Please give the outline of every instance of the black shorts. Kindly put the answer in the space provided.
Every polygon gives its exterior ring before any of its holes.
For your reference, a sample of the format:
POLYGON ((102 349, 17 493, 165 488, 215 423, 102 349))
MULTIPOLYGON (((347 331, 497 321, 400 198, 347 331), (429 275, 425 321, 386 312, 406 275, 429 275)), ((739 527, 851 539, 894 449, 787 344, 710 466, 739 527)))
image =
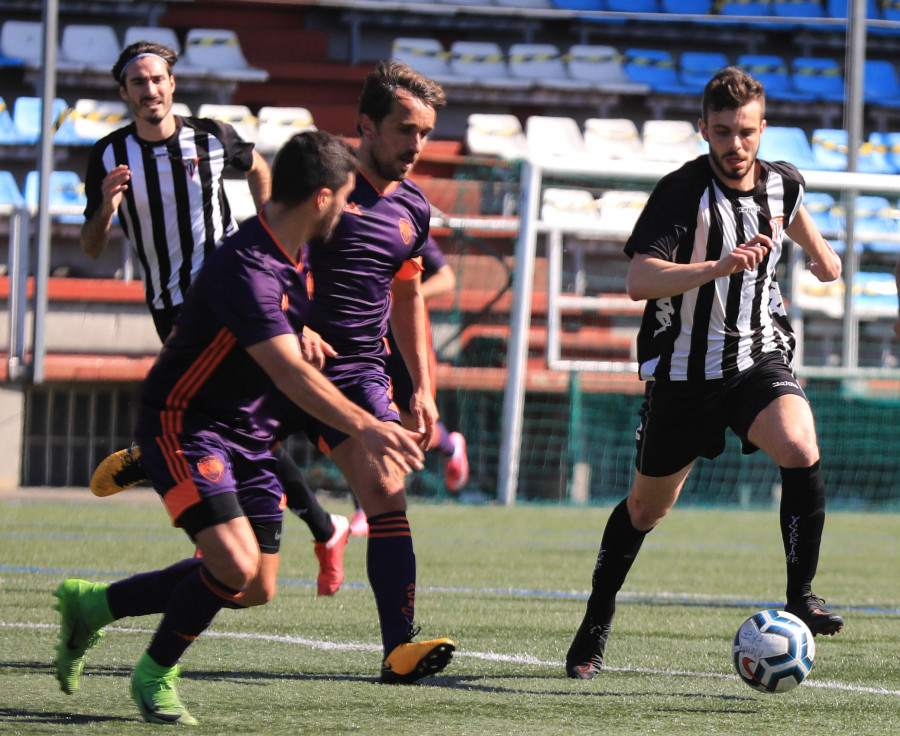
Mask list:
POLYGON ((639 472, 650 477, 663 477, 675 473, 700 457, 713 459, 725 450, 726 429, 730 428, 742 441, 743 454, 750 454, 759 449, 746 438, 749 428, 761 411, 779 396, 792 394, 807 398, 791 369, 776 355, 733 377, 699 382, 662 380, 648 382, 645 391, 645 399, 640 412, 641 421, 636 434, 636 467, 639 472))

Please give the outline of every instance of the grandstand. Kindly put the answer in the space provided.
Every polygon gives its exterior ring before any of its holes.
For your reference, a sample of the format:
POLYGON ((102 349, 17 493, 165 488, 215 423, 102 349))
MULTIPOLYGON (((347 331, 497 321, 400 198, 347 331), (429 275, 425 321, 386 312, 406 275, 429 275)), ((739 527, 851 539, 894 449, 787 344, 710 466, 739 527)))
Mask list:
MULTIPOLYGON (((78 244, 83 176, 91 142, 128 120, 108 70, 119 46, 140 36, 166 40, 184 53, 175 72, 184 111, 228 119, 269 158, 290 131, 316 127, 354 138, 356 95, 374 60, 397 55, 444 83, 450 101, 413 176, 443 216, 432 227, 458 277, 457 290, 432 304, 441 413, 469 437, 471 498, 493 498, 502 475, 510 367, 521 369, 525 402, 515 491, 520 500, 591 503, 619 498, 629 480, 640 386, 630 365, 640 307, 624 296, 622 245, 656 177, 704 150, 696 130, 699 80, 722 64, 737 64, 762 77, 770 90, 764 157, 796 161, 807 176, 811 209, 829 238, 856 262, 850 298, 841 282, 826 290, 803 279, 795 261, 783 267, 807 382, 836 499, 850 505, 896 505, 888 493, 899 462, 873 452, 896 437, 897 357, 892 328, 898 305, 892 271, 900 250, 900 193, 890 179, 900 171, 900 95, 895 58, 900 25, 875 2, 867 24, 867 57, 861 139, 854 144, 865 177, 853 180, 856 191, 882 200, 847 198, 846 46, 848 2, 781 3, 538 1, 410 3, 399 0, 336 0, 303 2, 60 0, 58 64, 51 130, 40 130, 42 2, 14 0, 0 25, 0 248, 6 255, 0 294, 5 303, 0 392, 8 429, 1 485, 85 485, 97 460, 131 441, 136 391, 159 346, 128 245, 121 236, 98 262, 83 257, 78 244), (54 142, 51 214, 46 289, 36 277, 36 172, 42 132, 54 142), (532 202, 522 184, 524 161, 546 167, 540 196, 532 202), (536 239, 532 263, 516 260, 521 231, 533 226, 536 239), (517 293, 528 278, 528 328, 517 333, 517 293), (855 201, 850 220, 858 230, 851 248, 846 239, 848 206, 855 201), (565 173, 573 159, 589 173, 565 173)), ((698 467, 685 498, 703 503, 758 504, 771 500, 774 471, 732 446, 715 466, 698 467)), ((302 440, 291 447, 321 484, 339 483, 328 463, 302 440)), ((414 493, 435 497, 444 493, 435 466, 412 479, 414 493)), ((228 195, 239 214, 251 213, 246 187, 232 186, 228 195)))

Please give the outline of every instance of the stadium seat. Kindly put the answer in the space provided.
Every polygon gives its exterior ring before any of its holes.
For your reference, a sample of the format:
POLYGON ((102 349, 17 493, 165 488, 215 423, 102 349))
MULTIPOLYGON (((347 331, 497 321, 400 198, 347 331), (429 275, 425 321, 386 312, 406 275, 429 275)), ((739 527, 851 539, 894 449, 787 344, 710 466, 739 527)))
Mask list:
POLYGON ((0 96, 0 145, 14 145, 22 142, 15 124, 4 99, 0 96))
POLYGON ((547 187, 542 193, 541 220, 548 225, 563 225, 569 227, 583 227, 587 229, 596 228, 600 223, 600 213, 598 209, 598 204, 589 190, 574 188, 559 188, 547 187))
POLYGON ((453 73, 476 80, 478 85, 489 88, 527 89, 533 85, 530 80, 514 78, 510 75, 504 54, 498 43, 490 42, 454 41, 450 49, 450 68, 453 73))
MULTIPOLYGON (((54 220, 68 224, 82 224, 84 220, 82 211, 86 205, 86 198, 84 184, 78 174, 73 171, 52 171, 50 175, 49 200, 50 213, 54 220), (69 212, 53 212, 61 207, 70 210, 69 212)), ((24 197, 29 207, 37 207, 39 198, 39 185, 40 173, 36 171, 31 171, 26 174, 24 190, 24 197)))
POLYGON ((884 20, 896 22, 900 20, 900 4, 898 4, 897 0, 885 0, 881 6, 884 20))
POLYGON ((71 125, 74 136, 73 143, 92 144, 115 130, 127 124, 131 118, 131 114, 127 104, 123 100, 107 101, 101 101, 93 99, 79 99, 69 111, 67 123, 71 125))
POLYGON ((581 11, 600 11, 607 10, 605 0, 552 0, 553 7, 564 10, 581 11))
POLYGON ((32 21, 7 20, 0 30, 0 52, 6 57, 19 58, 24 66, 33 69, 38 69, 42 67, 43 61, 42 49, 43 45, 43 27, 40 21, 32 21))
POLYGON ((221 105, 205 102, 197 110, 197 118, 211 118, 230 125, 236 130, 238 135, 246 141, 257 143, 259 139, 259 122, 246 105, 221 105))
POLYGON ((710 78, 720 70, 730 65, 729 59, 725 54, 717 52, 690 51, 681 53, 679 61, 678 76, 681 83, 686 86, 693 89, 695 93, 701 94, 710 78))
POLYGON ((661 0, 661 11, 676 14, 687 14, 706 15, 711 13, 713 9, 713 0, 661 0))
POLYGON ((896 132, 890 132, 888 133, 881 133, 878 137, 881 143, 885 148, 885 155, 889 164, 897 171, 900 172, 900 133, 896 132))
POLYGON ((258 150, 262 153, 276 153, 288 139, 297 133, 316 129, 311 113, 308 109, 301 107, 286 107, 264 106, 259 109, 258 120, 258 150))
MULTIPOLYGON (((41 112, 42 106, 42 100, 38 97, 20 96, 14 102, 12 118, 19 136, 20 143, 33 144, 39 140, 41 131, 42 116, 41 112)), ((54 133, 64 121, 67 114, 68 104, 64 99, 54 98, 52 109, 52 116, 54 128, 54 133)))
POLYGON ((183 117, 189 117, 193 115, 193 113, 189 106, 185 103, 181 102, 174 102, 172 106, 172 110, 173 114, 183 117))
POLYGON ((855 235, 856 239, 861 245, 864 252, 887 254, 900 254, 900 224, 898 224, 898 211, 885 196, 864 195, 856 197, 856 206, 855 235), (891 236, 886 241, 880 238, 885 235, 891 236))
POLYGON ((643 208, 649 198, 649 193, 642 191, 616 190, 608 190, 602 194, 599 201, 600 217, 603 230, 617 232, 624 238, 630 235, 643 208))
POLYGON ((888 155, 888 147, 883 135, 874 131, 864 143, 859 147, 857 162, 859 172, 897 175, 898 171, 893 161, 888 155))
POLYGON ((60 49, 59 63, 72 69, 80 67, 80 71, 92 74, 109 74, 111 68, 115 63, 121 51, 119 40, 114 29, 110 25, 96 24, 92 25, 70 24, 63 27, 60 49))
POLYGON ((866 103, 872 105, 895 108, 900 108, 900 78, 893 62, 886 60, 866 60, 864 68, 864 98, 866 103))
POLYGON ((830 193, 820 192, 805 192, 803 198, 803 203, 822 235, 831 241, 843 237, 844 223, 837 210, 837 205, 834 198, 830 193))
POLYGON ((699 142, 700 137, 693 124, 685 121, 649 120, 643 124, 642 135, 645 156, 648 160, 681 163, 694 159, 701 154, 699 142))
POLYGON ((247 219, 256 215, 257 211, 246 178, 242 177, 235 178, 225 178, 222 180, 224 191, 230 207, 232 215, 237 222, 240 223, 247 219))
MULTIPOLYGON (((816 19, 825 17, 825 11, 820 0, 771 0, 771 4, 772 14, 779 17, 792 18, 803 18, 816 19)), ((805 24, 799 22, 798 26, 804 26, 805 24)))
POLYGON ((651 49, 629 48, 624 53, 624 71, 631 80, 649 85, 653 92, 661 94, 684 95, 692 95, 696 93, 695 89, 681 83, 678 78, 676 63, 671 53, 662 49, 651 49))
POLYGON ((566 117, 536 116, 528 116, 526 121, 525 132, 530 158, 537 160, 545 160, 566 157, 570 157, 574 160, 586 158, 587 150, 581 130, 574 119, 566 117))
POLYGON ((510 75, 519 79, 531 80, 538 88, 569 90, 586 90, 591 88, 591 83, 584 80, 576 79, 570 76, 560 54, 559 48, 551 44, 516 43, 511 45, 508 52, 508 67, 510 75))
POLYGON ((159 43, 172 49, 180 56, 174 71, 179 76, 206 76, 206 69, 191 66, 182 55, 182 47, 174 29, 162 26, 131 26, 126 29, 124 39, 124 47, 139 41, 145 41, 159 43))
MULTIPOLYGON (((826 0, 825 4, 827 15, 832 18, 840 18, 845 19, 849 18, 849 0, 826 0)), ((869 19, 882 19, 876 0, 867 0, 866 7, 866 17, 869 19)))
POLYGON ((0 212, 5 210, 4 214, 8 215, 12 209, 23 205, 25 200, 20 191, 14 175, 9 171, 0 171, 0 212))
POLYGON ((192 28, 187 32, 184 49, 184 58, 190 67, 206 69, 210 75, 231 81, 252 82, 262 82, 267 80, 269 75, 266 70, 250 66, 243 54, 236 32, 225 29, 192 28))
POLYGON ((768 16, 773 15, 770 0, 725 0, 718 5, 718 14, 724 16, 768 16))
POLYGON ((542 10, 551 9, 554 7, 551 0, 493 0, 493 4, 500 7, 516 9, 525 9, 542 10))
POLYGON ((847 167, 847 132, 843 130, 819 128, 813 131, 811 142, 811 147, 820 169, 830 171, 845 171, 847 167))
POLYGON ((813 95, 795 88, 787 62, 781 56, 768 54, 742 54, 737 57, 736 66, 745 71, 764 84, 767 99, 791 101, 811 101, 817 98, 813 95))
POLYGON ((441 84, 469 85, 474 81, 472 77, 463 76, 455 73, 451 70, 449 61, 450 55, 439 40, 431 38, 421 38, 399 37, 393 40, 391 53, 392 57, 404 61, 417 71, 441 84))
POLYGON ((584 132, 585 145, 589 153, 597 157, 605 159, 620 159, 641 160, 645 158, 643 144, 636 124, 630 119, 591 118, 585 121, 584 132))
POLYGON ((467 149, 472 155, 498 156, 505 159, 518 160, 527 157, 528 147, 524 132, 518 118, 513 115, 472 113, 468 116, 466 136, 467 149))
POLYGON ((624 71, 622 57, 614 47, 602 45, 577 44, 570 47, 567 55, 567 66, 569 74, 572 78, 588 82, 599 91, 614 94, 647 94, 650 90, 650 84, 633 82, 624 71))
POLYGON ((799 57, 793 60, 791 64, 791 75, 794 88, 806 91, 814 95, 817 99, 825 101, 843 103, 844 97, 844 80, 840 64, 835 59, 827 58, 799 57))
POLYGON ((822 165, 814 155, 808 138, 805 132, 798 127, 774 126, 767 126, 761 135, 758 157, 767 161, 787 161, 802 170, 822 170, 822 165))
POLYGON ((659 0, 606 0, 606 10, 613 11, 639 13, 655 13, 660 12, 659 0))

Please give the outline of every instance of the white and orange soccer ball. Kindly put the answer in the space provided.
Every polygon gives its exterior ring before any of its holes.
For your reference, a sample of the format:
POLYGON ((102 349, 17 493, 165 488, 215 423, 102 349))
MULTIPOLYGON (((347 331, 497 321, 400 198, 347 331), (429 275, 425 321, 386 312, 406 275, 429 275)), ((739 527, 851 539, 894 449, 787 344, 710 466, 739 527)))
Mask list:
POLYGON ((793 689, 802 683, 813 667, 816 651, 814 636, 806 624, 794 615, 780 610, 765 610, 752 615, 740 626, 733 640, 732 653, 733 661, 738 674, 747 685, 759 691, 769 693, 782 693, 793 689))

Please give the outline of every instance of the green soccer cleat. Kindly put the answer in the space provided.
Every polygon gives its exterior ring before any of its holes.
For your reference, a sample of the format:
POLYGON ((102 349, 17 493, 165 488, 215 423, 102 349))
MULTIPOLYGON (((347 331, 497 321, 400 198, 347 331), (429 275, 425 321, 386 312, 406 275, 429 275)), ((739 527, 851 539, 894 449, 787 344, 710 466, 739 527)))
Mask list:
POLYGON ((141 459, 141 450, 136 444, 131 447, 118 451, 105 458, 95 470, 90 481, 90 488, 94 495, 104 497, 126 490, 146 479, 141 459))
POLYGON ((131 693, 144 719, 151 723, 190 725, 197 725, 198 721, 189 713, 179 697, 176 686, 180 673, 180 668, 176 665, 169 667, 161 667, 145 652, 134 671, 131 682, 131 693))
POLYGON ((381 673, 381 682, 389 684, 410 684, 424 677, 433 675, 443 670, 449 663, 455 650, 455 643, 447 637, 428 641, 403 643, 393 649, 383 663, 381 673))
POLYGON ((104 634, 99 630, 112 620, 106 601, 106 592, 107 584, 71 579, 62 582, 54 593, 58 600, 55 609, 61 613, 61 623, 59 640, 55 662, 56 676, 64 693, 71 694, 80 688, 86 650, 94 646, 104 634))

